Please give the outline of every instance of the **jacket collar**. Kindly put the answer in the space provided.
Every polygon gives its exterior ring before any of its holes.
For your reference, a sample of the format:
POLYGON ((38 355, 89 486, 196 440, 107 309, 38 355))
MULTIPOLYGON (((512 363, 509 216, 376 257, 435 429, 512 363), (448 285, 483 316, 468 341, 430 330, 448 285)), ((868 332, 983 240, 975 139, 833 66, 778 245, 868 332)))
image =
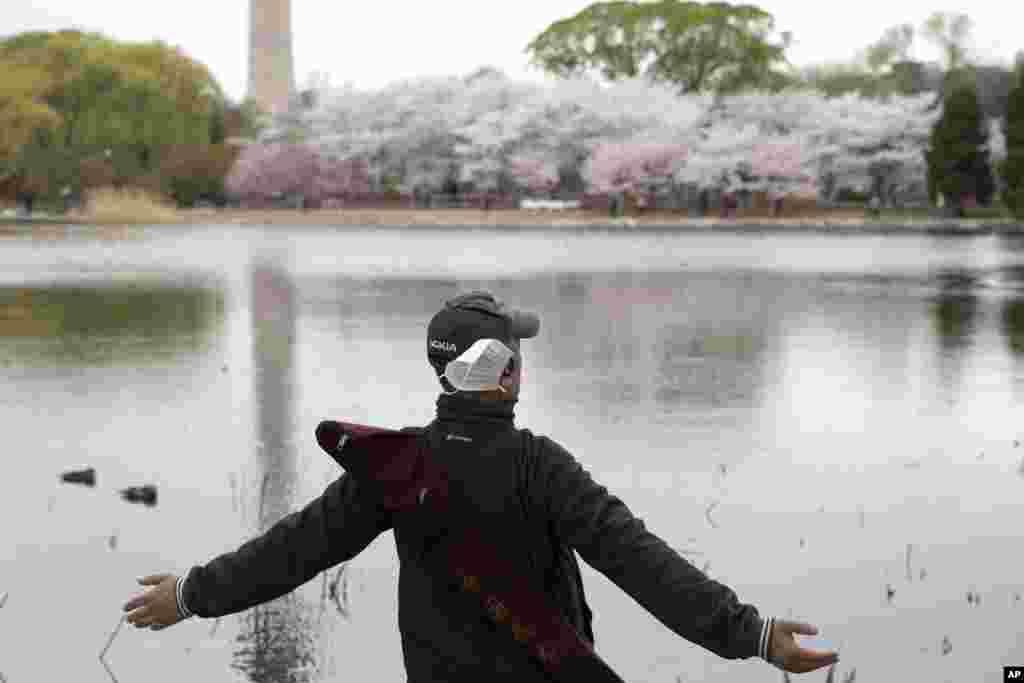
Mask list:
POLYGON ((468 394, 462 392, 454 394, 440 394, 437 400, 437 417, 438 421, 479 422, 487 422, 511 425, 514 421, 514 408, 517 400, 501 401, 485 401, 468 394))

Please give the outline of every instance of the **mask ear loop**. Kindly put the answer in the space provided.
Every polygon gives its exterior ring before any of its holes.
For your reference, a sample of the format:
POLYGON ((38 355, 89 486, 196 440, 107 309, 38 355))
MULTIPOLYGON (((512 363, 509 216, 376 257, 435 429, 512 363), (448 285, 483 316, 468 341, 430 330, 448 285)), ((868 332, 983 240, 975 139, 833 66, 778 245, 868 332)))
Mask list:
POLYGON ((514 371, 515 367, 515 354, 509 360, 499 379, 499 382, 497 388, 503 393, 510 393, 501 383, 506 377, 510 377, 514 371))
POLYGON ((453 386, 444 374, 442 374, 439 376, 442 387, 442 394, 449 396, 456 394, 459 390, 453 386), (449 391, 447 387, 453 387, 449 391))

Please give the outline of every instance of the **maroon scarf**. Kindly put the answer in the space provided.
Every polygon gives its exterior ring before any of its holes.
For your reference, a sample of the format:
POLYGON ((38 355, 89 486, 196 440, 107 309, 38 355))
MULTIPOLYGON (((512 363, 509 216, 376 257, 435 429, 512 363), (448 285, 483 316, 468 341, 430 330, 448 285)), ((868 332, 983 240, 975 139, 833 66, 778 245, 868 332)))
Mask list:
MULTIPOLYGON (((545 671, 557 681, 599 683, 623 683, 622 679, 597 655, 593 648, 524 576, 521 567, 504 555, 475 528, 466 526, 450 529, 437 551, 441 567, 465 592, 475 594, 490 620, 502 627, 534 657, 545 671)), ((324 421, 316 429, 318 445, 361 484, 365 483, 379 496, 386 510, 393 513, 411 510, 443 516, 449 511, 449 479, 444 469, 431 459, 429 446, 420 432, 392 430, 351 423, 324 421)))

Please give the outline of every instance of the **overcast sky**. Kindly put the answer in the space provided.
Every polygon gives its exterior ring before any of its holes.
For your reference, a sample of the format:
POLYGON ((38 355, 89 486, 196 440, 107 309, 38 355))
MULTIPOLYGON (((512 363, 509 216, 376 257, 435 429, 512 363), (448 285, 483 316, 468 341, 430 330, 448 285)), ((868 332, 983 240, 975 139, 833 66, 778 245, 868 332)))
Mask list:
MULTIPOLYGON (((334 86, 350 82, 359 89, 376 89, 396 80, 426 76, 463 75, 484 64, 496 65, 513 78, 543 81, 546 77, 527 65, 525 45, 554 21, 573 15, 592 3, 578 0, 439 0, 428 4, 407 0, 383 2, 292 0, 296 77, 301 87, 313 71, 325 72, 334 86)), ((207 64, 232 98, 241 99, 246 86, 248 0, 175 0, 168 2, 113 0, 0 0, 4 7, 0 29, 4 34, 71 27, 102 32, 118 40, 164 40, 207 64)), ((848 60, 893 24, 910 23, 918 28, 932 11, 967 12, 974 22, 974 46, 980 58, 1010 64, 1016 51, 1024 48, 1024 4, 1018 0, 976 0, 971 3, 946 0, 862 0, 830 2, 803 0, 765 0, 754 3, 774 15, 778 31, 792 30, 796 42, 787 54, 796 65, 848 60)), ((914 58, 936 60, 940 54, 920 37, 915 41, 914 58)))

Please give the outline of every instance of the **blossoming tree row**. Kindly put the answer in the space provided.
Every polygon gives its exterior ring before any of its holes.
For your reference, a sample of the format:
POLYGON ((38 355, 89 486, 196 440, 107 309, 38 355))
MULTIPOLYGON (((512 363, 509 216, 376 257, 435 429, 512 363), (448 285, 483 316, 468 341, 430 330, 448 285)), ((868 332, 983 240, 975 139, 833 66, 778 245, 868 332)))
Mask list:
MULTIPOLYGON (((298 115, 295 121, 306 141, 300 145, 256 145, 244 152, 229 181, 229 189, 240 196, 283 191, 321 198, 359 190, 387 176, 404 192, 423 186, 439 188, 455 169, 459 180, 482 190, 497 189, 509 178, 526 191, 545 192, 554 189, 567 169, 580 175, 590 192, 628 191, 656 181, 735 191, 742 189, 833 197, 843 188, 889 195, 923 196, 926 174, 923 152, 931 127, 941 112, 933 94, 876 101, 852 95, 832 99, 814 91, 742 95, 720 98, 707 95, 680 96, 672 90, 637 78, 607 87, 580 79, 562 81, 553 86, 513 81, 490 69, 470 77, 412 80, 374 92, 321 87, 314 106, 298 115)), ((1001 154, 995 139, 992 154, 1001 154)))

